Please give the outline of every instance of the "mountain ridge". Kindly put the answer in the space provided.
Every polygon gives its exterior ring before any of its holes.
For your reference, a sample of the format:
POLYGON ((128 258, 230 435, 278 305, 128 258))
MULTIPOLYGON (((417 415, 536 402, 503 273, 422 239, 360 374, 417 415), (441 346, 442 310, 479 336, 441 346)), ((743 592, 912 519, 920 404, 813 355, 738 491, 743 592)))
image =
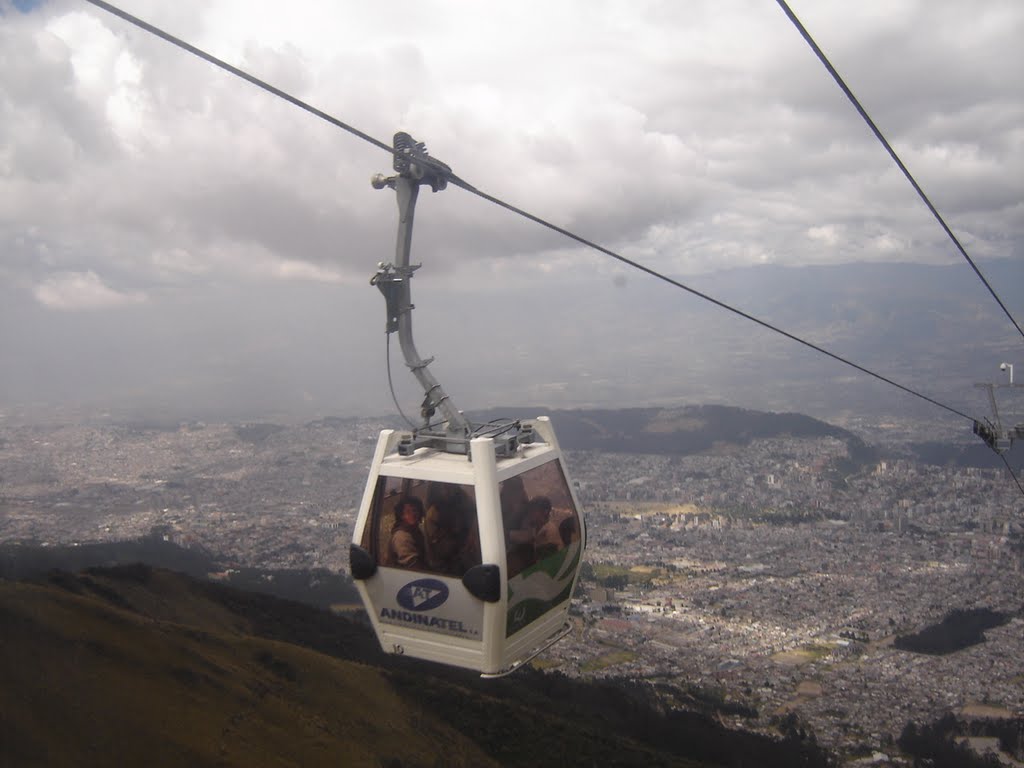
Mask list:
MULTIPOLYGON (((336 765, 339 750, 351 765, 379 766, 379 754, 411 765, 416 754, 429 748, 426 740, 401 722, 431 717, 427 712, 410 711, 377 680, 375 672, 294 646, 250 638, 230 629, 198 631, 185 624, 136 616, 122 609, 105 607, 89 597, 21 584, 13 595, 5 594, 6 656, 30 637, 33 657, 46 657, 47 664, 33 665, 23 644, 19 664, 6 665, 3 710, 13 716, 2 739, 7 765, 336 765)), ((429 723, 449 741, 448 763, 462 766, 497 764, 441 722, 429 723)))
POLYGON ((501 681, 483 681, 469 673, 382 654, 367 626, 300 604, 246 592, 141 565, 56 574, 42 583, 0 581, 0 618, 5 626, 0 699, 0 734, 6 765, 321 765, 423 766, 588 764, 690 768, 732 764, 757 754, 763 766, 829 765, 829 758, 811 742, 726 730, 710 715, 670 710, 653 687, 621 681, 590 684, 528 669, 501 681))
MULTIPOLYGON (((798 409, 824 419, 845 413, 942 419, 941 411, 711 304, 638 274, 580 270, 570 283, 539 280, 501 305, 469 285, 424 270, 415 287, 417 336, 424 354, 438 357, 432 370, 458 405, 468 410, 496 403, 544 402, 554 407, 616 407, 703 401, 781 411, 798 409), (488 322, 466 322, 466 318, 494 318, 488 322)), ((0 299, 33 313, 31 328, 0 327, 5 352, 0 409, 45 419, 70 410, 215 421, 277 418, 307 420, 334 413, 371 414, 390 408, 379 334, 368 331, 384 325, 383 308, 371 294, 353 294, 341 307, 336 287, 324 286, 284 313, 251 313, 260 342, 240 349, 235 332, 223 326, 223 305, 199 303, 187 315, 165 317, 158 328, 132 328, 131 356, 95 342, 124 330, 117 316, 94 315, 74 323, 34 306, 31 299, 9 290, 0 299)), ((696 275, 670 274, 701 292, 957 408, 987 405, 972 383, 1000 376, 997 365, 1019 353, 1021 339, 965 263, 931 265, 880 262, 809 266, 767 264, 696 275)), ((978 263, 1016 318, 1024 317, 1024 261, 1019 253, 978 263)), ((418 403, 423 393, 406 387, 410 379, 396 375, 400 398, 418 403)), ((257 300, 280 307, 284 285, 257 300)), ((253 301, 240 291, 238 301, 253 301)))

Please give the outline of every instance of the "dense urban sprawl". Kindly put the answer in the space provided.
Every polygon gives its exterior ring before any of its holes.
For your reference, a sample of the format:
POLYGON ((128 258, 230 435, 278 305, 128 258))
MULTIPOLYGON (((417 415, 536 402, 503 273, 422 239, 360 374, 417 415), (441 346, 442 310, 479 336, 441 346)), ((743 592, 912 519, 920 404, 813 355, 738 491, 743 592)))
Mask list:
MULTIPOLYGON (((575 601, 577 632, 541 657, 540 664, 580 676, 620 675, 670 681, 700 697, 711 697, 744 728, 769 729, 792 714, 823 742, 850 753, 886 749, 908 721, 928 722, 951 710, 969 716, 1024 716, 1024 575, 1021 527, 1024 498, 1004 472, 924 465, 902 458, 880 460, 847 475, 836 471, 848 445, 837 438, 798 439, 777 437, 696 456, 662 456, 574 451, 568 457, 589 528, 586 577, 575 601), (939 621, 955 608, 1003 611, 1010 621, 986 632, 985 641, 948 655, 923 655, 895 649, 893 639, 939 621)), ((0 541, 66 544, 138 537, 158 528, 183 546, 201 546, 239 563, 270 568, 347 568, 347 548, 378 429, 378 421, 330 419, 297 427, 192 423, 167 427, 139 425, 16 426, 0 423, 0 541)))

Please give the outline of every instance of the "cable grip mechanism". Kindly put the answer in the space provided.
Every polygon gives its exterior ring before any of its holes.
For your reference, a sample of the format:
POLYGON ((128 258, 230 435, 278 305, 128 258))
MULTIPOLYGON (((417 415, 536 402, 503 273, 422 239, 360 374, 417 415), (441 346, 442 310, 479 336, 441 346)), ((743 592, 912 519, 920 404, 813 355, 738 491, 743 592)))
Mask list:
MULTIPOLYGON (((424 143, 415 141, 408 133, 400 132, 394 135, 393 162, 394 176, 374 175, 370 181, 375 189, 391 188, 395 191, 399 215, 394 263, 379 263, 377 271, 370 280, 385 298, 387 315, 386 333, 397 333, 405 363, 422 388, 425 397, 421 412, 423 423, 417 431, 417 437, 428 435, 444 445, 445 450, 453 451, 453 441, 464 440, 471 427, 464 415, 455 406, 428 368, 433 359, 420 357, 413 340, 412 323, 411 278, 420 265, 410 265, 415 208, 420 185, 428 185, 436 192, 446 188, 451 171, 447 165, 429 156, 424 143), (443 414, 445 428, 438 433, 430 420, 437 410, 443 414)), ((461 452, 468 452, 468 442, 461 452)))
POLYGON ((400 315, 411 312, 416 306, 408 301, 408 281, 412 279, 413 274, 421 265, 413 265, 403 268, 397 268, 389 263, 379 262, 378 271, 370 278, 370 284, 377 287, 385 299, 387 316, 386 333, 390 334, 399 330, 399 321, 400 315))

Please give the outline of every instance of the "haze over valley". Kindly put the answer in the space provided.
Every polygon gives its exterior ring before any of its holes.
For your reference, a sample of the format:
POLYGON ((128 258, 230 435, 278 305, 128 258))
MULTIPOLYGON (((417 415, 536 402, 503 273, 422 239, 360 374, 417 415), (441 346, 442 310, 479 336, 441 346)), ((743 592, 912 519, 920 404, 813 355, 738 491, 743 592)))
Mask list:
MULTIPOLYGON (((585 577, 573 610, 579 631, 541 657, 540 667, 585 680, 614 678, 671 682, 683 710, 710 696, 723 707, 731 727, 774 735, 790 713, 826 747, 848 756, 870 749, 891 753, 907 722, 925 725, 950 712, 961 718, 1024 716, 1021 676, 1024 569, 1019 493, 1002 470, 970 466, 978 458, 962 453, 944 467, 920 462, 913 420, 865 427, 870 438, 812 419, 716 407, 554 412, 589 522, 590 538, 585 577), (981 609, 1000 617, 981 642, 945 655, 920 655, 892 648, 892 641, 939 623, 952 609, 981 609)), ((207 554, 227 584, 250 568, 345 572, 348 544, 379 420, 326 419, 301 425, 189 423, 175 425, 97 424, 0 428, 0 533, 7 570, 30 559, 14 542, 55 549, 150 536, 207 554)), ((117 558, 106 548, 100 564, 117 558)))
POLYGON ((678 3, 359 4, 125 0, 123 15, 82 0, 0 0, 0 612, 13 640, 0 687, 0 763, 130 765, 149 752, 173 765, 339 764, 338 754, 370 766, 602 763, 643 766, 979 766, 1024 765, 1024 439, 999 456, 973 433, 996 429, 1024 428, 1024 141, 1024 90, 1024 4, 1005 0, 793 0, 695 0, 678 3), (486 683, 378 653, 354 598, 347 553, 378 430, 405 427, 423 400, 394 337, 388 347, 386 302, 368 279, 396 256, 396 188, 370 176, 414 170, 388 150, 400 130, 425 143, 432 175, 420 190, 412 252, 411 311, 419 351, 457 408, 479 420, 552 416, 590 531, 569 637, 507 681, 486 683), (798 15, 930 200, 925 203, 791 22, 798 15), (175 36, 271 85, 265 90, 168 43, 175 36), (130 17, 167 30, 163 40, 130 17))
MULTIPOLYGON (((698 402, 803 413, 834 421, 912 414, 960 439, 963 421, 852 369, 691 296, 640 275, 622 282, 580 275, 575 285, 541 282, 530 288, 522 308, 431 280, 425 271, 413 284, 417 341, 422 352, 437 358, 432 368, 461 409, 533 405, 561 408, 673 405, 698 402), (483 324, 463 321, 477 315, 494 320, 483 324)), ((273 420, 297 422, 332 416, 369 416, 395 412, 387 388, 383 298, 367 285, 342 291, 333 286, 235 294, 227 307, 200 292, 155 325, 133 324, 131 312, 99 315, 56 314, 25 307, 32 321, 0 323, 0 342, 8 362, 0 372, 4 396, 0 411, 13 421, 77 420, 102 415, 141 420, 273 420)), ((1007 383, 998 363, 1015 360, 1014 331, 965 266, 927 267, 907 264, 785 268, 757 267, 701 277, 694 286, 915 390, 980 417, 990 415, 986 395, 973 385, 980 381, 1007 383)), ((1005 288, 1015 310, 1023 314, 1024 259, 987 264, 995 284, 1005 288)), ((420 398, 395 346, 392 353, 393 380, 404 410, 413 412, 420 398)), ((1008 418, 1024 419, 1024 405, 1007 396, 1008 418)), ((19 299, 7 286, 5 310, 12 319, 19 299)))

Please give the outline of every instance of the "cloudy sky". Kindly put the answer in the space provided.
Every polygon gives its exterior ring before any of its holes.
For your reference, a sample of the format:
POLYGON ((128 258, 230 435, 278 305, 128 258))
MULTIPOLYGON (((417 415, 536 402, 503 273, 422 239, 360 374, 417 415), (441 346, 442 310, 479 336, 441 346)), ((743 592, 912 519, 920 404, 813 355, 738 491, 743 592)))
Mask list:
MULTIPOLYGON (((0 1, 0 410, 73 404, 165 408, 186 416, 223 407, 308 414, 387 412, 383 301, 367 283, 377 263, 393 257, 395 195, 370 188, 370 175, 391 168, 388 154, 80 0, 0 1)), ((119 6, 386 142, 397 129, 409 131, 464 179, 486 191, 684 281, 739 268, 891 262, 954 264, 962 259, 774 0, 687 0, 683 2, 356 3, 246 0, 124 0, 119 6)), ((792 6, 979 264, 1024 257, 1024 48, 1024 5, 1014 0, 793 0, 792 6)), ((538 368, 553 340, 607 357, 606 335, 573 320, 608 295, 631 291, 616 320, 621 339, 658 333, 639 309, 666 287, 452 187, 419 199, 414 259, 425 264, 413 285, 419 345, 453 375, 448 390, 467 389, 466 408, 512 401, 521 385, 525 403, 561 391, 559 405, 595 402, 585 376, 538 368)), ((613 354, 639 380, 625 399, 644 403, 642 366, 626 345, 613 354)), ((995 286, 1014 308, 1023 304, 1020 285, 995 286)), ((413 389, 402 384, 405 406, 415 405, 413 389)), ((685 345, 671 355, 695 356, 685 345)))

